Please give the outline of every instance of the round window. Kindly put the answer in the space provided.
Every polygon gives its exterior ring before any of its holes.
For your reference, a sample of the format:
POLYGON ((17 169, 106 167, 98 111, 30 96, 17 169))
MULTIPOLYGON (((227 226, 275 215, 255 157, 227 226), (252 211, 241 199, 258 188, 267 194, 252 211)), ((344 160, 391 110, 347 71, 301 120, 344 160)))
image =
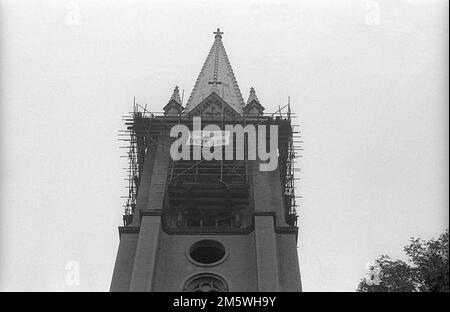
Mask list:
POLYGON ((188 292, 228 292, 228 287, 226 281, 222 278, 216 275, 207 273, 205 274, 201 274, 191 277, 186 283, 184 287, 183 291, 188 292))
POLYGON ((189 255, 192 260, 199 264, 206 265, 213 265, 225 258, 226 252, 225 247, 220 243, 216 241, 212 240, 203 240, 197 242, 193 244, 189 250, 189 255))

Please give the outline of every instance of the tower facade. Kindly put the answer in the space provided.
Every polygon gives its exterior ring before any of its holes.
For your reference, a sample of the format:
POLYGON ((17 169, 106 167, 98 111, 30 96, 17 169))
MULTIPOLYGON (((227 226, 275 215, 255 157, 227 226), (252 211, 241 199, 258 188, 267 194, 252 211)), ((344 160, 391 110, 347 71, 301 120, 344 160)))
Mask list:
POLYGON ((243 99, 222 42, 222 32, 217 29, 214 42, 201 70, 191 94, 184 108, 177 86, 161 114, 151 113, 136 103, 133 113, 126 121, 129 144, 129 191, 124 218, 124 226, 119 227, 120 241, 110 291, 302 291, 297 252, 297 218, 295 207, 293 167, 294 151, 290 108, 271 114, 264 114, 264 109, 252 87, 247 102, 243 99), (263 152, 275 148, 275 159, 268 159, 263 152), (213 132, 221 136, 220 142, 210 139, 213 132), (181 130, 190 130, 185 138, 181 130), (268 169, 270 161, 276 164, 268 169))

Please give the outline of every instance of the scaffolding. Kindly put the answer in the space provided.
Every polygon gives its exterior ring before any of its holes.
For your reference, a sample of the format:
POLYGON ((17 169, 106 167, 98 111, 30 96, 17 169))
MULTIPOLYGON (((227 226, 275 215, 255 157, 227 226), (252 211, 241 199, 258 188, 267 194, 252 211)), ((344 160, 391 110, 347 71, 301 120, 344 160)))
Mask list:
MULTIPOLYGON (((187 115, 168 116, 161 112, 149 112, 146 106, 139 105, 134 99, 133 110, 128 116, 122 116, 127 129, 119 131, 119 140, 127 145, 120 147, 127 150, 126 155, 122 156, 128 158, 128 165, 125 169, 126 173, 126 191, 124 209, 124 224, 128 225, 131 221, 137 202, 137 197, 146 154, 159 145, 165 145, 158 141, 158 136, 161 131, 166 131, 178 124, 183 124, 189 126, 192 122, 192 116, 187 115)), ((234 117, 226 120, 227 124, 240 124, 244 127, 249 124, 258 125, 278 125, 278 162, 286 219, 286 223, 292 226, 297 226, 298 210, 295 181, 299 180, 298 176, 299 170, 296 161, 301 157, 302 145, 301 133, 297 129, 298 125, 291 124, 296 115, 291 112, 289 100, 287 105, 270 114, 234 117)), ((248 186, 248 161, 246 156, 244 160, 190 160, 170 161, 166 193, 170 192, 172 201, 182 200, 187 192, 179 192, 184 187, 188 187, 191 193, 197 188, 208 187, 208 181, 214 179, 226 186, 228 196, 241 204, 248 204, 240 192, 248 186)), ((202 119, 202 125, 214 123, 223 129, 224 120, 202 119)), ((217 190, 210 193, 215 195, 221 193, 217 190)))

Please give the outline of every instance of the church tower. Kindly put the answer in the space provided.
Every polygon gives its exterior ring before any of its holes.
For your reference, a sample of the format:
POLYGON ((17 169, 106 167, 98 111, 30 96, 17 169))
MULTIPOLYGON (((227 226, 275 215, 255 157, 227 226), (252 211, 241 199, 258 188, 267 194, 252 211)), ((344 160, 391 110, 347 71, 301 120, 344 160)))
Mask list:
POLYGON ((253 86, 246 103, 243 98, 222 41, 222 32, 218 29, 215 33, 214 42, 184 108, 177 86, 161 113, 151 113, 135 102, 134 112, 126 120, 127 130, 122 134, 127 135, 129 143, 129 192, 124 217, 124 226, 119 227, 120 241, 110 291, 217 291, 260 292, 269 291, 302 291, 297 251, 297 218, 294 191, 294 136, 289 104, 273 114, 266 114, 253 86), (275 167, 270 170, 261 170, 261 164, 271 162, 256 152, 266 151, 275 137, 275 167), (189 136, 177 150, 173 145, 181 136, 172 136, 174 127, 190 130, 189 136), (220 132, 224 139, 211 145, 205 133, 205 126, 220 132), (173 152, 188 148, 182 159, 174 159, 173 152), (216 152, 213 160, 205 156, 204 149, 216 152), (196 121, 203 131, 195 133, 196 121), (252 129, 258 130, 256 135, 251 134, 252 129))

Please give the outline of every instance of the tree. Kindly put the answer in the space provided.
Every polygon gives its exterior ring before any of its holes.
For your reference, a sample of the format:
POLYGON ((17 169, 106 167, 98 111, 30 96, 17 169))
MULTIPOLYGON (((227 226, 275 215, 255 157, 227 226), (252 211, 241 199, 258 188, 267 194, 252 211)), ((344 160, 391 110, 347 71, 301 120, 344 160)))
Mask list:
POLYGON ((411 238, 409 246, 403 247, 408 258, 407 262, 400 260, 393 260, 388 255, 383 255, 373 262, 370 268, 369 277, 362 279, 358 286, 357 291, 362 292, 449 292, 449 232, 447 229, 437 240, 433 239, 427 241, 416 238, 411 238))

